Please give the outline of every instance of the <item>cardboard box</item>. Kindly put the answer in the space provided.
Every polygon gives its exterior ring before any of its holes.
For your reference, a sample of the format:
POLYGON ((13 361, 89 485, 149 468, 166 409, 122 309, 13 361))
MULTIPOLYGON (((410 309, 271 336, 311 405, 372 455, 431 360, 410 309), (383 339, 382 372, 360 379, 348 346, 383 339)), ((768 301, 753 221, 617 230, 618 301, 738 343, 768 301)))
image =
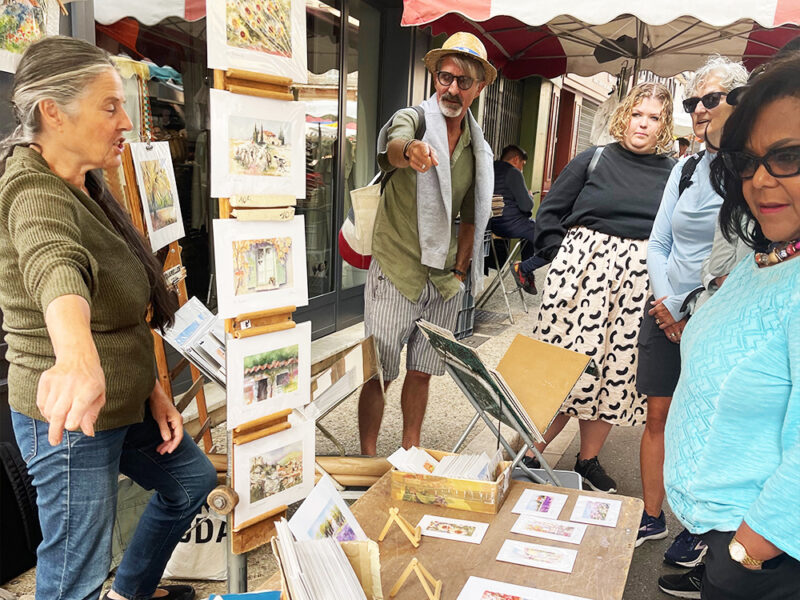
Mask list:
MULTIPOLYGON (((499 464, 497 478, 493 481, 484 481, 457 479, 437 476, 412 474, 392 469, 391 474, 391 497, 395 500, 401 500, 490 514, 498 513, 508 493, 511 477, 510 470, 511 462, 505 460, 499 464)), ((451 453, 425 449, 429 454, 438 460, 451 453)))

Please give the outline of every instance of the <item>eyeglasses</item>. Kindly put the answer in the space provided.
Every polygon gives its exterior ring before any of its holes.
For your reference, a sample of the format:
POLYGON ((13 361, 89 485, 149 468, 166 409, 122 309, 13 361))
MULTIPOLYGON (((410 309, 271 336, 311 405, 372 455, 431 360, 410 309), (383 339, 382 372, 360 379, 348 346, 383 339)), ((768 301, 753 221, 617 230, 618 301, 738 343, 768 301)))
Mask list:
POLYGON ((721 151, 720 155, 727 170, 740 179, 751 179, 762 164, 770 175, 777 178, 785 178, 800 175, 800 146, 792 146, 790 147, 777 148, 768 152, 762 157, 755 156, 745 151, 721 151))
POLYGON ((718 106, 723 95, 724 96, 728 96, 726 92, 717 91, 706 94, 701 97, 693 97, 683 100, 683 107, 685 111, 690 114, 694 112, 699 102, 702 102, 705 108, 710 110, 718 106))
POLYGON ((469 90, 473 85, 475 80, 468 76, 458 76, 446 71, 438 71, 436 74, 438 83, 448 88, 452 83, 456 79, 458 88, 462 90, 469 90))

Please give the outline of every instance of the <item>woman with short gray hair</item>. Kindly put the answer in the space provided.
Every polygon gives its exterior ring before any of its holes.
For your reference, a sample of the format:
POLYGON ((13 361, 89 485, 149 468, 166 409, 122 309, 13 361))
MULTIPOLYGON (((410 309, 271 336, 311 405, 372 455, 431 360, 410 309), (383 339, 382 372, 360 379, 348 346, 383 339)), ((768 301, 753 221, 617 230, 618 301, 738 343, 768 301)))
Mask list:
MULTIPOLYGON (((663 484, 664 428, 672 396, 680 374, 680 343, 682 331, 690 315, 691 299, 702 287, 701 266, 711 250, 718 213, 723 200, 710 185, 710 165, 724 125, 733 108, 725 100, 727 93, 747 82, 747 72, 741 64, 720 56, 711 57, 694 75, 687 86, 687 96, 683 102, 684 110, 691 115, 694 135, 706 141, 707 150, 683 159, 674 167, 667 183, 648 244, 647 261, 652 295, 646 304, 638 342, 637 391, 647 396, 647 420, 641 442, 640 461, 644 501, 645 505, 636 545, 648 540, 661 539, 668 535, 662 505, 665 493, 663 484)), ((672 564, 688 567, 696 565, 703 557, 706 548, 699 539, 684 531, 666 552, 665 559, 672 564)))
POLYGON ((33 43, 23 55, 14 79, 11 99, 18 126, 0 145, 0 270, 4 275, 0 298, 7 344, 9 401, 16 440, 35 486, 43 540, 37 550, 36 599, 97 600, 108 576, 119 472, 155 493, 146 508, 105 598, 192 600, 195 591, 189 586, 157 586, 172 551, 216 483, 215 469, 183 429, 182 419, 156 378, 151 327, 162 329, 173 321, 177 303, 165 284, 161 267, 123 210, 105 188, 100 170, 120 166, 124 132, 130 129, 120 77, 107 53, 83 41, 56 36, 33 43))

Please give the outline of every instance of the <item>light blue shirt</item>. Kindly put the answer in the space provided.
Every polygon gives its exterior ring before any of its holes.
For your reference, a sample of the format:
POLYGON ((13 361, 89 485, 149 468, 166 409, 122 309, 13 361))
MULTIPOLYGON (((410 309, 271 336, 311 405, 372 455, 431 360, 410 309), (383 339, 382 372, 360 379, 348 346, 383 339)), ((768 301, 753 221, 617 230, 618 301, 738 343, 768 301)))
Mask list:
POLYGON ((665 433, 664 483, 669 503, 678 519, 694 534, 711 530, 735 531, 744 519, 753 530, 796 559, 800 559, 800 510, 796 509, 800 493, 800 293, 800 257, 759 270, 751 254, 740 261, 721 287, 689 320, 681 339, 681 375, 670 406, 665 433))
POLYGON ((693 183, 679 196, 679 183, 683 166, 687 159, 681 159, 672 170, 664 191, 661 202, 648 243, 647 263, 651 286, 656 299, 667 296, 663 303, 675 320, 680 320, 685 314, 681 307, 688 293, 702 286, 701 270, 704 259, 710 254, 722 198, 713 191, 710 180, 710 164, 715 155, 706 151, 697 165, 691 179, 693 183))

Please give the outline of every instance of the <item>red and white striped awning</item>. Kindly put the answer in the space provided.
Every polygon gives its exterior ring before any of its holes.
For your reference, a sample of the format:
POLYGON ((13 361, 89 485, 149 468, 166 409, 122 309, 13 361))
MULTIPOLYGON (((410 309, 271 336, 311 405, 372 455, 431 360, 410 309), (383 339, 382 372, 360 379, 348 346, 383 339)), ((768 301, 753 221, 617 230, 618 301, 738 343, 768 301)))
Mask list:
POLYGON ((509 79, 533 75, 552 77, 569 72, 588 76, 603 71, 617 73, 625 63, 666 76, 697 68, 711 54, 717 53, 741 60, 750 68, 764 62, 789 40, 800 35, 800 0, 725 0, 721 2, 704 2, 696 0, 653 1, 633 3, 628 0, 562 0, 558 2, 512 0, 404 0, 403 26, 430 26, 434 34, 468 31, 477 35, 484 41, 490 59, 509 79))
POLYGON ((206 16, 206 0, 101 0, 94 3, 95 20, 101 24, 108 25, 116 22, 126 17, 131 17, 143 24, 154 25, 169 17, 178 17, 188 21, 196 21, 206 16))

